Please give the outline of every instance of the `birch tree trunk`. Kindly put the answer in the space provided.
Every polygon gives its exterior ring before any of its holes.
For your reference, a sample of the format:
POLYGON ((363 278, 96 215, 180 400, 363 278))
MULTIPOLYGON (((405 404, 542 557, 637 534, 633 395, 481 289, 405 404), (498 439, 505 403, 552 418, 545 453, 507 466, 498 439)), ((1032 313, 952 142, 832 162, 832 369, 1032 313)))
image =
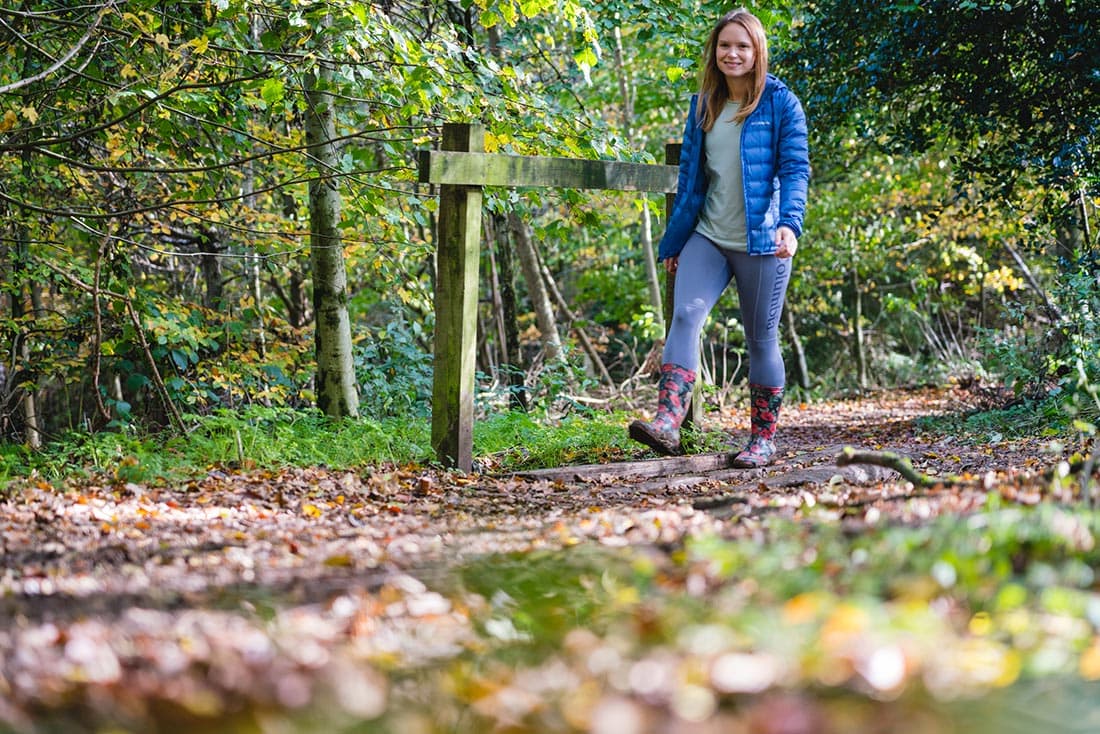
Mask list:
POLYGON ((317 371, 316 390, 318 407, 327 415, 333 417, 357 417, 359 403, 353 366, 351 333, 347 305, 347 278, 339 227, 342 203, 335 172, 339 170, 339 154, 336 146, 332 95, 327 91, 332 72, 321 63, 305 76, 306 120, 306 139, 312 177, 309 184, 310 238, 317 371))
POLYGON ((562 358, 563 350, 552 302, 541 275, 539 260, 535 251, 527 225, 518 215, 510 212, 508 216, 509 227, 513 234, 516 251, 519 257, 524 278, 528 286, 528 292, 535 313, 537 326, 542 335, 547 361, 555 361, 562 358))
POLYGON ((863 328, 862 299, 862 286, 859 275, 858 266, 859 259, 854 237, 854 232, 850 230, 849 237, 852 267, 850 273, 850 277, 853 294, 853 342, 852 349, 856 364, 856 373, 857 383, 860 389, 866 389, 868 385, 868 373, 866 355, 865 336, 863 328))
MULTIPOLYGON (((33 318, 38 317, 33 308, 28 308, 27 301, 33 302, 32 292, 36 285, 31 281, 24 285, 20 285, 12 297, 12 318, 18 329, 16 337, 16 358, 21 367, 31 371, 32 357, 29 337, 33 324, 27 324, 24 320, 29 316, 33 318)), ((25 388, 21 402, 23 411, 24 425, 24 438, 29 448, 36 450, 42 447, 41 427, 37 406, 35 383, 25 388)), ((16 251, 12 269, 17 281, 25 279, 24 273, 29 256, 28 236, 26 227, 19 222, 16 226, 16 251)))

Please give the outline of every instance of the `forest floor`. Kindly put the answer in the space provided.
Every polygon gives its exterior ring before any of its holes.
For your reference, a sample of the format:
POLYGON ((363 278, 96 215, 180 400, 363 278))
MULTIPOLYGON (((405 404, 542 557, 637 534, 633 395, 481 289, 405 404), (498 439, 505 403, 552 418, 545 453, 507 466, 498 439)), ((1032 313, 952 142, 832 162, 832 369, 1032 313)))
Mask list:
MULTIPOLYGON (((916 526, 981 509, 991 493, 1020 506, 1052 501, 1048 486, 1033 477, 1056 460, 1043 439, 1003 437, 988 444, 920 431, 917 418, 979 405, 981 397, 963 390, 929 390, 885 393, 861 400, 792 406, 783 412, 779 461, 763 470, 695 469, 669 476, 617 473, 616 463, 580 476, 465 474, 419 467, 385 467, 367 471, 334 471, 320 468, 238 471, 219 468, 182 486, 83 481, 56 487, 29 478, 0 499, 3 567, 0 590, 0 731, 344 731, 371 720, 387 731, 478 731, 482 725, 506 731, 857 731, 891 731, 866 724, 841 726, 800 697, 774 696, 729 713, 729 697, 785 689, 778 677, 749 681, 731 659, 684 689, 684 649, 672 663, 608 647, 615 624, 630 624, 640 638, 659 628, 666 639, 675 621, 646 621, 645 587, 713 603, 710 591, 729 587, 691 571, 683 548, 701 538, 752 539, 770 519, 831 524, 850 537, 875 526, 916 526), (959 482, 919 490, 882 467, 836 467, 835 457, 843 446, 901 452, 929 476, 955 475, 959 482), (541 581, 554 609, 527 608, 523 594, 541 581), (530 639, 544 627, 550 642, 542 649, 530 639), (621 581, 642 574, 646 583, 631 589, 621 581)), ((711 415, 707 427, 727 429, 739 444, 747 430, 747 416, 711 415)), ((906 731, 939 731, 937 722, 906 709, 906 731)))

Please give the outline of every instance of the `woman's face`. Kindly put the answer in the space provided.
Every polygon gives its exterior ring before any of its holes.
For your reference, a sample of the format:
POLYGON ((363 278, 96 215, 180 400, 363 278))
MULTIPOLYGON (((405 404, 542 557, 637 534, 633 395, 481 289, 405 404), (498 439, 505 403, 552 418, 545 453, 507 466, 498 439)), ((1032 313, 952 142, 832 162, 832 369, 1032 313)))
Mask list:
POLYGON ((717 38, 715 53, 715 62, 720 72, 730 81, 750 81, 755 63, 755 51, 750 34, 738 23, 733 22, 726 25, 720 32, 717 38))

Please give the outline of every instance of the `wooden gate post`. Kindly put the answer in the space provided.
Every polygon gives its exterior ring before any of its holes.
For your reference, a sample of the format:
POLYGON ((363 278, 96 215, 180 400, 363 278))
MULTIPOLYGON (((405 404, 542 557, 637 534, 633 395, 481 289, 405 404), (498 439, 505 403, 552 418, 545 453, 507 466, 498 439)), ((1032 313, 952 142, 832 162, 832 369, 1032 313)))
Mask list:
MULTIPOLYGON (((472 461, 479 256, 481 232, 482 186, 440 184, 436 257, 434 364, 431 444, 441 464, 468 472, 472 470, 472 461)), ((442 150, 484 152, 484 129, 481 125, 446 123, 443 127, 442 150)))

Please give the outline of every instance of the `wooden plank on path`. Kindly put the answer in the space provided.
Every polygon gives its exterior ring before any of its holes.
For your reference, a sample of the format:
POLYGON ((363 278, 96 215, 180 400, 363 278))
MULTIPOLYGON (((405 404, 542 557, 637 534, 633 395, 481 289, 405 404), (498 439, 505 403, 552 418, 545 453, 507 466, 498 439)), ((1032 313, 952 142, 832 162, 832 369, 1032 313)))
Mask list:
POLYGON ((420 152, 419 181, 425 183, 460 185, 523 187, 554 187, 668 193, 676 190, 678 170, 677 166, 614 161, 496 154, 434 150, 424 150, 420 152))
POLYGON ((731 455, 727 452, 712 454, 704 454, 637 461, 582 465, 550 468, 516 472, 515 476, 532 479, 545 479, 551 481, 575 481, 610 476, 625 478, 640 478, 670 476, 715 471, 730 467, 731 455))

